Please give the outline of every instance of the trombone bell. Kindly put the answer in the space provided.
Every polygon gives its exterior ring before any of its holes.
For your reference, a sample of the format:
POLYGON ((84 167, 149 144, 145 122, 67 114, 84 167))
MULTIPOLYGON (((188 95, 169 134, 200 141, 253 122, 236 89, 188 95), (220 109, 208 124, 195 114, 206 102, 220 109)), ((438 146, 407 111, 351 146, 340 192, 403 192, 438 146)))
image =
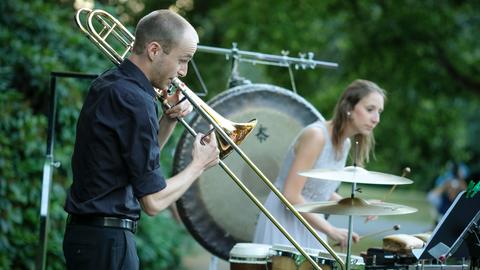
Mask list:
MULTIPOLYGON (((235 130, 228 130, 222 127, 224 130, 235 143, 237 145, 241 144, 246 137, 252 132, 257 123, 256 118, 246 123, 235 123, 226 119, 224 120, 230 122, 229 125, 233 126, 235 130)), ((233 149, 231 145, 219 134, 216 134, 217 139, 218 147, 220 151, 220 159, 224 159, 233 149)), ((222 123, 217 123, 221 126, 222 126, 222 123)))
MULTIPOLYGON (((171 84, 171 88, 172 91, 180 90, 195 108, 197 108, 200 114, 205 116, 209 116, 216 125, 222 129, 235 144, 236 145, 241 144, 246 137, 251 133, 256 125, 257 121, 255 118, 247 123, 235 123, 225 118, 214 110, 194 93, 187 85, 177 78, 173 78, 171 84)), ((220 159, 224 159, 233 149, 232 145, 216 130, 218 148, 220 152, 219 155, 220 159)))

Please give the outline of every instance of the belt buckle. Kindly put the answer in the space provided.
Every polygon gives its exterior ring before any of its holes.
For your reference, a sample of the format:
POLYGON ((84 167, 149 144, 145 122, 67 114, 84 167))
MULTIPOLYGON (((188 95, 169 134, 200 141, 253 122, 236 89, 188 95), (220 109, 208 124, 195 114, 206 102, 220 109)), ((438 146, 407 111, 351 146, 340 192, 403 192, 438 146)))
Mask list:
POLYGON ((131 231, 134 233, 136 233, 137 229, 137 221, 132 221, 132 226, 131 231))

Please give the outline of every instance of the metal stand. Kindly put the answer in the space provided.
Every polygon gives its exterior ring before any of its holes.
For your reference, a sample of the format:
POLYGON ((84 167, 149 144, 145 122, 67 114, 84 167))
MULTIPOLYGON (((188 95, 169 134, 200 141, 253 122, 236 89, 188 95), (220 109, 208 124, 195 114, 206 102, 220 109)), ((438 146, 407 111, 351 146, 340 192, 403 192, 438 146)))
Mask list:
POLYGON ((210 259, 209 270, 217 270, 218 266, 218 257, 217 257, 214 255, 212 255, 210 259))
POLYGON ((54 156, 53 154, 55 134, 57 96, 56 95, 56 77, 65 77, 85 79, 93 79, 97 77, 97 75, 89 74, 66 72, 50 72, 50 107, 48 117, 48 127, 47 144, 45 161, 43 167, 42 190, 40 210, 40 222, 39 245, 36 262, 36 269, 41 270, 45 269, 46 263, 46 257, 48 234, 48 225, 49 221, 48 217, 49 211, 49 200, 52 182, 53 169, 60 167, 60 163, 54 160, 54 156))
MULTIPOLYGON (((347 247, 346 258, 346 263, 345 261, 346 266, 346 270, 350 270, 351 268, 351 258, 350 260, 351 254, 352 239, 353 225, 353 216, 349 214, 348 231, 347 247)), ((354 161, 353 166, 356 167, 357 165, 357 159, 358 151, 357 153, 358 147, 358 141, 355 141, 354 157, 354 161)), ((356 190, 356 184, 354 181, 352 184, 351 195, 351 199, 354 199, 356 190)))
MULTIPOLYGON (((351 254, 352 241, 353 223, 353 216, 349 214, 348 231, 347 249, 346 256, 346 270, 350 270, 351 265, 351 258, 350 260, 351 254)), ((356 183, 352 183, 351 198, 353 199, 355 196, 356 187, 356 183)))
POLYGON ((474 218, 470 222, 456 240, 450 247, 442 242, 440 242, 436 245, 427 251, 431 254, 430 255, 443 263, 451 256, 452 256, 463 243, 466 242, 471 256, 474 262, 480 257, 476 254, 480 254, 480 227, 477 223, 477 221, 480 217, 480 212, 478 212, 474 218))

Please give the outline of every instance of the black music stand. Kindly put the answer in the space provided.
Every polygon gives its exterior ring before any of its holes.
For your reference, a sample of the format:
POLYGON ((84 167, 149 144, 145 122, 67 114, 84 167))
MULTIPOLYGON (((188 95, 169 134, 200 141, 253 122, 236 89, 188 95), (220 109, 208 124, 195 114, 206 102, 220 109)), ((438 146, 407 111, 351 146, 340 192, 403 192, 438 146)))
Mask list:
POLYGON ((472 197, 467 197, 467 193, 463 190, 456 198, 441 220, 436 227, 425 247, 421 249, 412 250, 417 259, 436 259, 443 263, 449 258, 466 259, 470 258, 472 265, 476 265, 480 257, 480 227, 478 223, 480 219, 480 194, 472 197))
POLYGON ((38 252, 36 258, 36 270, 43 270, 46 266, 46 258, 48 237, 49 215, 49 206, 50 194, 52 183, 52 178, 54 169, 60 167, 60 163, 54 159, 54 151, 55 132, 57 109, 57 96, 56 87, 57 77, 64 78, 68 78, 87 79, 91 80, 97 77, 99 75, 71 72, 50 72, 50 107, 48 117, 47 146, 45 160, 43 167, 42 189, 41 193, 40 214, 40 223, 38 252))

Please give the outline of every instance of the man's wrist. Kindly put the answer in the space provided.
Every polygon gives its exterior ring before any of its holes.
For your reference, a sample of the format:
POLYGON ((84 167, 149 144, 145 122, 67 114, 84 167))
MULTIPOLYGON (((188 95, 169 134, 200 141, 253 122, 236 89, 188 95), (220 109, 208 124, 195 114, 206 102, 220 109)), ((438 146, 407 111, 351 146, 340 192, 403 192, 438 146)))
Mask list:
POLYGON ((176 124, 178 122, 178 118, 172 118, 164 114, 160 120, 160 124, 163 120, 166 124, 176 124))

